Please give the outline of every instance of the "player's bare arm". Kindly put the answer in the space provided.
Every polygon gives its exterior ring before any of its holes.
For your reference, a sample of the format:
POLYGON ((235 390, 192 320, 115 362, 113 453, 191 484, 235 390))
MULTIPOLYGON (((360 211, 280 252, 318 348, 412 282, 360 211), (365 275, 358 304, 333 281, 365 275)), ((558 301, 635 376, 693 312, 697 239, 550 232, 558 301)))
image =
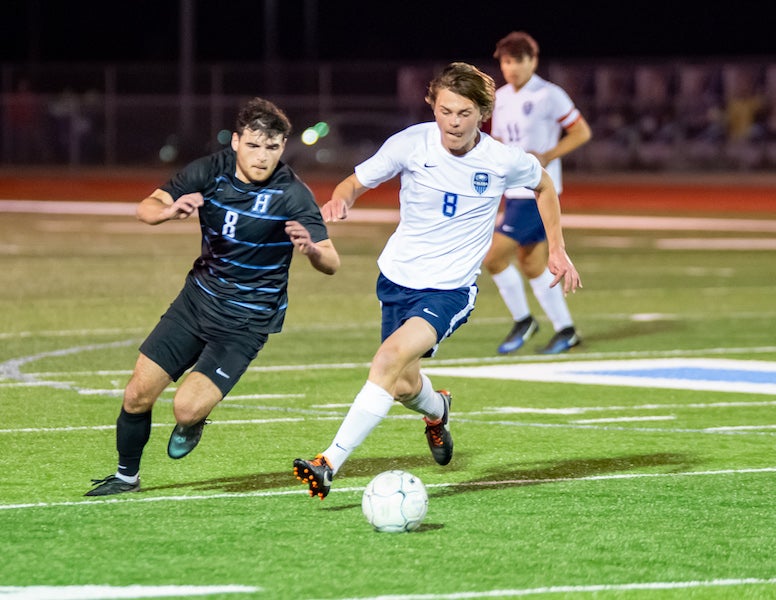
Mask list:
POLYGON ((540 183, 535 189, 537 204, 546 232, 549 250, 548 267, 554 278, 549 286, 553 287, 562 281, 564 294, 575 291, 582 286, 580 277, 565 250, 565 243, 560 222, 560 206, 559 199, 552 180, 546 170, 543 170, 540 183))
POLYGON ((539 159, 542 166, 545 166, 554 159, 563 157, 589 141, 593 135, 590 127, 586 120, 581 116, 570 126, 565 129, 565 133, 560 139, 555 147, 543 153, 534 153, 539 159))
POLYGON ((348 211, 353 205, 356 199, 369 189, 361 184, 355 174, 351 175, 339 183, 333 191, 331 199, 321 207, 321 211, 324 221, 328 222, 346 220, 348 215, 348 211))
POLYGON ((300 252, 307 257, 313 267, 319 271, 332 276, 338 269, 340 265, 340 259, 336 250, 332 242, 328 239, 317 242, 313 242, 307 229, 300 223, 296 221, 286 221, 285 230, 291 241, 300 252))
POLYGON ((149 196, 140 202, 136 210, 137 219, 152 226, 167 221, 185 219, 196 213, 197 209, 204 204, 204 199, 201 193, 197 192, 183 195, 176 200, 167 192, 161 189, 157 189, 149 196))

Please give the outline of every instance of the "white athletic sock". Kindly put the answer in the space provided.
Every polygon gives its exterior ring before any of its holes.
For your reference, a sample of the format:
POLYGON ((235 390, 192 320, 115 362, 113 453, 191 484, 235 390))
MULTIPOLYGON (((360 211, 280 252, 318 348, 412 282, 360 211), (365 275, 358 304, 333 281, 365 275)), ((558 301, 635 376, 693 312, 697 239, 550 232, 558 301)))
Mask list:
POLYGON ((540 276, 529 280, 531 286, 534 294, 542 308, 552 323, 555 331, 557 332, 567 327, 573 326, 573 321, 562 290, 562 283, 557 284, 556 286, 551 288, 550 285, 554 277, 547 267, 540 276))
POLYGON ((388 413, 395 400, 386 390, 368 380, 355 398, 346 416, 342 422, 330 446, 323 453, 331 466, 335 475, 350 455, 366 438, 388 413))
POLYGON ((115 477, 123 481, 132 484, 136 484, 139 479, 139 475, 137 474, 133 476, 129 476, 116 472, 115 477))
POLYGON ((503 300, 512 316, 514 321, 520 321, 526 318, 530 315, 530 307, 529 307, 522 277, 517 269, 514 265, 510 265, 500 273, 491 276, 498 289, 503 300))
POLYGON ((421 373, 422 386, 420 392, 412 399, 402 403, 406 408, 422 414, 427 417, 429 421, 437 421, 443 418, 444 414, 444 402, 440 394, 435 391, 430 380, 425 374, 421 373))

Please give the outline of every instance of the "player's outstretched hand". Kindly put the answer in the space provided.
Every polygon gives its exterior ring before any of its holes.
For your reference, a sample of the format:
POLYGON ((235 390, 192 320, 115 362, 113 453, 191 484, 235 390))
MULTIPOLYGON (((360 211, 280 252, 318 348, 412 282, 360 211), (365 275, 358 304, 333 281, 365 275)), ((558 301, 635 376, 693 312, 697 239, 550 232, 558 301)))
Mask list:
POLYGON ((348 206, 344 199, 338 198, 333 198, 327 202, 321 207, 321 211, 324 221, 329 222, 344 220, 346 220, 348 216, 348 206))
POLYGON ((564 249, 558 252, 551 252, 548 261, 548 265, 550 272, 555 276, 550 285, 552 288, 563 280, 563 289, 564 295, 583 287, 581 281, 579 274, 564 249))

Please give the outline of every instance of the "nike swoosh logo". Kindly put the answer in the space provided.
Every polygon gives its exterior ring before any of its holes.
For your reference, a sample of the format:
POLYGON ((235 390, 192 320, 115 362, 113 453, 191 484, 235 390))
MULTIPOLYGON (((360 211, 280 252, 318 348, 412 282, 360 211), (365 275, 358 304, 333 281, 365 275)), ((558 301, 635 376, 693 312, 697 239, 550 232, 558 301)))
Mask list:
POLYGON ((423 307, 423 312, 430 315, 438 318, 439 315, 431 311, 427 308, 423 307))
POLYGON ((228 379, 231 377, 223 371, 220 367, 218 367, 215 372, 216 372, 216 374, 227 379, 228 379))
POLYGON ((502 225, 502 229, 510 232, 514 231, 514 227, 509 225, 502 225))
POLYGON ((438 166, 439 165, 434 164, 424 163, 424 167, 427 168, 434 168, 438 166))

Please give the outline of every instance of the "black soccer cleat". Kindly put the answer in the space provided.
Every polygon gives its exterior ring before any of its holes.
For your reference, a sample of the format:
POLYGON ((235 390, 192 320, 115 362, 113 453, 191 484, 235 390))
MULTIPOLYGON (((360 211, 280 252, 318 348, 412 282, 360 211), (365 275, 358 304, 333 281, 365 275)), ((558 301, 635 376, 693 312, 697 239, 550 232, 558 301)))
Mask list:
POLYGON ((575 327, 571 326, 563 329, 555 334, 544 348, 540 350, 540 354, 559 354, 567 351, 581 344, 581 340, 576 332, 575 327))
POLYGON ((540 329, 537 321, 531 315, 514 323, 513 328, 498 348, 498 354, 508 354, 521 348, 525 343, 529 339, 540 329))
POLYGON ((441 465, 447 465, 452 459, 454 446, 452 437, 448 425, 450 408, 452 401, 451 393, 446 390, 437 390, 437 393, 441 394, 444 402, 444 413, 442 419, 435 423, 430 423, 428 419, 424 417, 426 423, 425 434, 433 457, 436 462, 441 465))
POLYGON ((114 475, 110 475, 103 479, 92 479, 93 488, 83 495, 88 496, 105 496, 131 492, 138 492, 140 489, 140 480, 134 483, 130 483, 122 480, 114 475))
POLYGON ((298 458, 294 460, 294 474, 299 480, 308 484, 309 488, 309 493, 311 497, 317 496, 322 500, 328 495, 332 483, 333 475, 333 471, 329 462, 322 454, 318 454, 314 459, 309 461, 298 458))
POLYGON ((190 453, 197 445, 201 438, 204 426, 207 422, 207 418, 200 421, 190 426, 176 425, 171 434, 168 444, 168 457, 175 459, 179 459, 184 457, 190 453))

